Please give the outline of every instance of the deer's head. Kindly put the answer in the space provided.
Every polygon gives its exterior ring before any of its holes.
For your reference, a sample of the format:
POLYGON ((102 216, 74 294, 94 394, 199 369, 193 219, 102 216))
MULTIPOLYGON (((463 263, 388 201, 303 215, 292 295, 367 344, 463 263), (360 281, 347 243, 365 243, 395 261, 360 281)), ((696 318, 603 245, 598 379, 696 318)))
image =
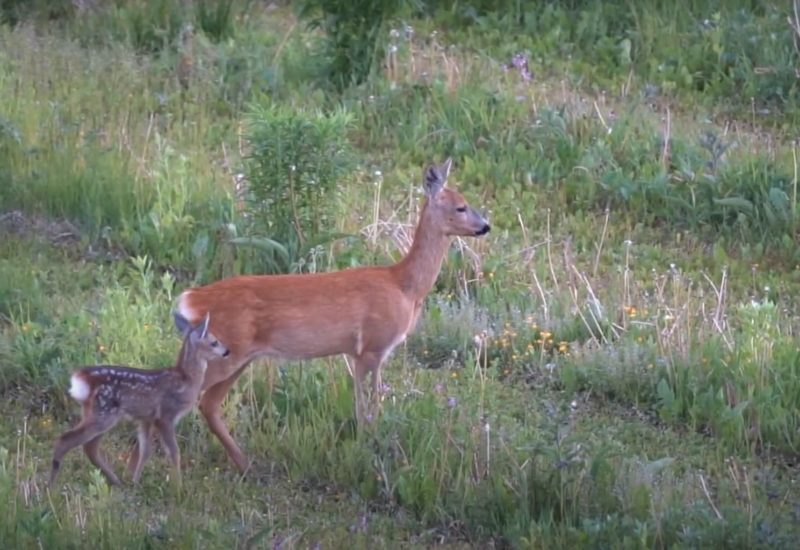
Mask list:
POLYGON ((490 225, 484 216, 468 204, 462 194, 455 190, 446 186, 447 180, 453 161, 449 158, 440 165, 431 165, 424 172, 424 188, 428 201, 426 214, 430 219, 434 226, 439 228, 446 236, 480 236, 490 232, 490 225))
POLYGON ((210 313, 206 314, 205 318, 196 327, 192 327, 188 320, 180 312, 173 312, 175 324, 179 332, 184 335, 185 341, 185 349, 186 355, 191 355, 200 363, 204 364, 208 361, 221 357, 227 357, 230 351, 209 331, 210 313))

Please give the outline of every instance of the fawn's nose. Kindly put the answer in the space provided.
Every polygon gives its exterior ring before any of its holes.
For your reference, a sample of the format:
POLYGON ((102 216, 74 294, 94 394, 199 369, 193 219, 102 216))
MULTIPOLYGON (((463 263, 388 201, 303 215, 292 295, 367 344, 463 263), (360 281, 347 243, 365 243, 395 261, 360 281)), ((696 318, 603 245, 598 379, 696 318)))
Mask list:
POLYGON ((230 355, 230 351, 231 350, 227 349, 223 352, 222 357, 228 357, 230 355))
POLYGON ((491 227, 490 224, 486 223, 480 230, 476 231, 476 236, 481 236, 486 234, 490 231, 491 227))

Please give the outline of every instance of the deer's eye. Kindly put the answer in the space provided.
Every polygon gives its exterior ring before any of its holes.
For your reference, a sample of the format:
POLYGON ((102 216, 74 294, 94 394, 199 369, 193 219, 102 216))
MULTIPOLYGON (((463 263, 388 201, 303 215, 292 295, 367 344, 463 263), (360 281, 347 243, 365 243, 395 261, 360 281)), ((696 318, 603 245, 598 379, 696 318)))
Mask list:
POLYGON ((215 341, 211 342, 211 347, 218 347, 219 345, 218 341, 215 341))
POLYGON ((462 213, 467 211, 467 207, 466 206, 463 206, 456 208, 457 212, 458 212, 462 213))

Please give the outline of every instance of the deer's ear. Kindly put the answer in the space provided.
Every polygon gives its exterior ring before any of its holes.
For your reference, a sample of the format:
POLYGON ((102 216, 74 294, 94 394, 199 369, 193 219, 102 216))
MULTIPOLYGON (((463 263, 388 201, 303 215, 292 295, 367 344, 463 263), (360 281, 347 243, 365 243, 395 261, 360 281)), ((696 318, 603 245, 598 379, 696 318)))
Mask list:
POLYGON ((175 311, 173 314, 175 325, 177 329, 181 334, 185 336, 192 329, 191 325, 187 319, 179 312, 175 311))
POLYGON ((210 320, 210 312, 208 312, 205 317, 201 324, 196 329, 200 332, 200 338, 203 339, 205 338, 207 333, 210 320))
POLYGON ((427 168, 424 175, 425 194, 430 198, 435 197, 445 185, 452 165, 452 159, 448 158, 442 165, 432 165, 427 168))

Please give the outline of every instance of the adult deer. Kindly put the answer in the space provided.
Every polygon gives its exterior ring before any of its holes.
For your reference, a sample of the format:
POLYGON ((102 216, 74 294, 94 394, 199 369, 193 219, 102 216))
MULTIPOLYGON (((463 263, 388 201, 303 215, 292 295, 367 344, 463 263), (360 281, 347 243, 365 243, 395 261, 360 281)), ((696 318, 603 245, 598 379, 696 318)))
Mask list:
POLYGON ((424 173, 425 201, 410 252, 399 262, 390 266, 354 268, 327 273, 230 277, 208 285, 184 291, 179 298, 178 309, 192 323, 212 312, 212 330, 229 346, 230 357, 210 362, 199 407, 211 430, 221 442, 230 458, 243 473, 248 467, 247 460, 222 419, 220 407, 225 396, 250 362, 264 355, 287 360, 300 360, 343 354, 352 357, 355 383, 356 413, 359 424, 365 420, 365 378, 370 372, 373 403, 378 404, 381 385, 380 368, 392 351, 414 328, 426 297, 434 285, 452 237, 485 235, 491 229, 487 220, 468 204, 460 193, 445 186, 451 166, 450 158, 441 165, 429 166, 424 173))
POLYGON ((174 316, 177 328, 184 334, 183 344, 175 366, 171 368, 150 370, 105 365, 81 368, 71 376, 70 395, 82 405, 82 420, 77 426, 61 435, 55 443, 50 482, 53 487, 64 454, 81 444, 91 462, 100 469, 112 485, 120 485, 120 480, 102 456, 100 445, 102 436, 124 418, 133 419, 138 425, 138 444, 128 463, 128 470, 132 471, 134 484, 138 483, 143 466, 150 454, 153 429, 157 429, 172 461, 176 480, 180 483, 180 453, 176 439, 175 428, 180 419, 194 406, 200 393, 208 361, 228 355, 228 351, 208 329, 209 315, 195 328, 178 312, 174 316))

